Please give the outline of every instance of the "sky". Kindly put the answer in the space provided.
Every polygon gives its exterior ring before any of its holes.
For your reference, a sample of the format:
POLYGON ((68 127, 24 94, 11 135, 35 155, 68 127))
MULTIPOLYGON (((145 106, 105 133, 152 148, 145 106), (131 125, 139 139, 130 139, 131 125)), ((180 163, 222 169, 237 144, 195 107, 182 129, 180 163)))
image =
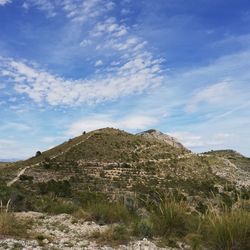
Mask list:
POLYGON ((135 133, 154 128, 175 137, 192 151, 197 152, 220 149, 233 149, 250 157, 250 2, 246 0, 114 0, 0 0, 0 159, 23 159, 34 155, 37 150, 43 151, 82 133, 104 127, 112 127, 135 133))

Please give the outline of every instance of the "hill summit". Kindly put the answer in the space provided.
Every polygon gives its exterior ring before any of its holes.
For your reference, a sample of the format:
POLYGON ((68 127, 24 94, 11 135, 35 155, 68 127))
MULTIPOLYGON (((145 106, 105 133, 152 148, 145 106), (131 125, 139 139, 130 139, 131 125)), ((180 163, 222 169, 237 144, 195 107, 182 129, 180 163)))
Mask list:
POLYGON ((189 151, 177 140, 177 139, 173 137, 159 131, 154 129, 152 129, 145 131, 138 134, 144 136, 144 137, 149 139, 153 139, 164 142, 174 147, 189 151))

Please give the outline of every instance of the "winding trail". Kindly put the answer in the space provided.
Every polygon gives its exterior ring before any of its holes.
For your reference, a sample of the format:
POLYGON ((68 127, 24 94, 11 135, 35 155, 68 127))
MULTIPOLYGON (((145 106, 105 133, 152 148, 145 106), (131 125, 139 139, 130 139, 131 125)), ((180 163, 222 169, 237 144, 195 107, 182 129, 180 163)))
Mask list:
POLYGON ((32 166, 27 166, 21 170, 14 179, 8 182, 7 185, 9 187, 13 185, 13 184, 19 180, 20 176, 24 174, 27 169, 31 167, 32 166))
POLYGON ((68 152, 73 148, 85 142, 96 133, 93 133, 89 135, 83 140, 68 148, 64 151, 59 153, 59 154, 53 156, 49 159, 54 159, 61 155, 62 155, 68 152))
MULTIPOLYGON (((27 166, 20 170, 15 178, 7 183, 8 188, 9 187, 11 186, 19 180, 21 176, 25 173, 26 170, 32 167, 38 166, 41 163, 37 163, 32 165, 27 166)), ((89 135, 88 135, 85 139, 74 145, 68 148, 64 151, 51 157, 50 159, 54 159, 61 155, 66 153, 73 148, 83 143, 89 139, 90 137, 94 135, 94 133, 89 135)))

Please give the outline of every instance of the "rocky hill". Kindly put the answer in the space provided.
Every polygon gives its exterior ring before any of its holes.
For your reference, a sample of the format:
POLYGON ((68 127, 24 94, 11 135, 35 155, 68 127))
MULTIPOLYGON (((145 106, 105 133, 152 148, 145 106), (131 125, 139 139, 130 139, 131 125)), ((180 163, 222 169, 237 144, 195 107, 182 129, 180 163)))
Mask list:
MULTIPOLYGON (((186 148, 174 138, 155 130, 150 130, 134 135, 115 129, 107 128, 93 131, 72 139, 54 148, 44 152, 39 156, 23 161, 18 162, 8 169, 6 175, 3 167, 1 178, 8 182, 12 185, 11 181, 17 176, 19 170, 22 171, 19 177, 13 184, 17 182, 20 185, 26 186, 27 180, 32 180, 28 186, 47 182, 51 180, 59 181, 68 180, 76 188, 80 186, 89 190, 108 192, 115 192, 119 189, 119 193, 137 190, 138 186, 145 186, 145 188, 157 187, 162 188, 171 188, 177 186, 183 186, 185 182, 199 183, 200 181, 221 183, 227 182, 233 185, 238 183, 237 176, 234 172, 238 169, 245 172, 249 171, 249 159, 232 151, 215 151, 202 154, 194 154, 186 148), (222 174, 216 174, 220 170, 225 172, 222 174), (227 176, 227 172, 231 172, 231 176, 227 176)), ((243 186, 247 183, 242 183, 243 186)))
POLYGON ((190 151, 184 147, 177 139, 173 137, 163 133, 154 129, 149 129, 151 130, 148 130, 138 134, 138 135, 142 135, 144 137, 148 139, 156 140, 167 143, 168 144, 176 148, 182 149, 188 151, 190 151))
POLYGON ((174 138, 155 130, 151 130, 135 135, 117 129, 105 128, 82 134, 81 136, 71 139, 54 148, 36 155, 35 157, 9 165, 2 165, 0 175, 0 200, 6 203, 10 198, 12 207, 17 211, 34 211, 42 213, 49 213, 72 212, 81 207, 88 209, 89 204, 107 201, 115 203, 121 203, 131 211, 137 211, 160 199, 155 197, 164 194, 171 195, 174 199, 184 201, 189 209, 198 213, 204 213, 211 205, 219 207, 222 202, 231 208, 239 196, 248 199, 250 195, 249 159, 233 151, 214 151, 201 154, 195 154, 190 151, 174 138))
POLYGON ((132 199, 156 191, 181 190, 181 195, 193 201, 193 206, 198 206, 202 200, 206 201, 212 192, 217 193, 224 191, 223 195, 229 195, 225 187, 229 187, 238 190, 249 186, 249 160, 239 155, 225 155, 223 151, 201 154, 194 154, 175 139, 156 130, 151 130, 135 135, 117 129, 107 128, 93 131, 72 139, 54 148, 44 152, 40 155, 27 160, 19 162, 10 167, 2 167, 1 180, 9 186, 17 186, 25 192, 32 192, 41 195, 53 192, 49 187, 52 183, 56 186, 65 185, 74 196, 81 190, 85 190, 107 194, 112 199, 119 199, 119 197, 128 197, 132 199))

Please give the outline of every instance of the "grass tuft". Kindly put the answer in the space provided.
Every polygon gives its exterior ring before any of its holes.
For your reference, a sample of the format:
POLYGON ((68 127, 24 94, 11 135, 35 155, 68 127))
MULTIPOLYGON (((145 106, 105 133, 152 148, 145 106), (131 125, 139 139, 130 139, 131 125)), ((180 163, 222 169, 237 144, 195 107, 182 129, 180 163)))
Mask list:
POLYGON ((92 219, 101 224, 120 223, 127 223, 131 217, 130 213, 126 207, 118 203, 101 202, 97 202, 89 204, 86 209, 87 212, 91 214, 92 219))
POLYGON ((216 210, 210 210, 204 219, 204 229, 203 234, 205 243, 209 243, 207 244, 214 249, 227 250, 233 250, 231 249, 240 250, 245 250, 250 249, 250 213, 241 209, 228 211, 220 212, 216 210))
POLYGON ((153 224, 153 230, 155 235, 160 236, 168 237, 171 236, 184 236, 188 229, 188 209, 185 203, 181 201, 177 202, 172 198, 168 199, 162 199, 158 205, 154 209, 151 215, 151 220, 153 224))
POLYGON ((13 236, 26 237, 27 235, 27 231, 28 227, 26 223, 17 219, 14 215, 13 213, 9 212, 1 211, 0 214, 0 235, 7 236, 13 236))

